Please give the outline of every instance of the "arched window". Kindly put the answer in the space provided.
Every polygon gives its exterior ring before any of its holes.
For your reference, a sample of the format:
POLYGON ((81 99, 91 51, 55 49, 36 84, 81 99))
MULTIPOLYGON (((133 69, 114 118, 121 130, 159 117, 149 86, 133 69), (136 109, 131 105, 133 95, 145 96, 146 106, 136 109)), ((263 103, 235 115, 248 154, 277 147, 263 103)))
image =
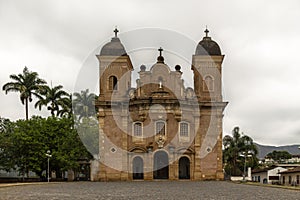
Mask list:
POLYGON ((208 75, 204 78, 204 85, 203 83, 204 91, 213 91, 214 89, 214 80, 212 76, 208 75))
POLYGON ((142 137, 142 123, 140 122, 135 122, 133 125, 133 136, 140 137, 142 137))
POLYGON ((162 121, 158 121, 157 123, 156 121, 156 135, 160 134, 161 135, 165 135, 166 130, 164 129, 166 129, 165 124, 166 123, 162 121))
POLYGON ((179 133, 180 131, 180 137, 188 137, 189 135, 189 124, 185 122, 181 122, 180 124, 180 128, 179 133))
POLYGON ((109 89, 110 91, 114 90, 118 90, 118 82, 117 77, 113 76, 110 76, 109 78, 109 82, 108 86, 109 84, 109 89))

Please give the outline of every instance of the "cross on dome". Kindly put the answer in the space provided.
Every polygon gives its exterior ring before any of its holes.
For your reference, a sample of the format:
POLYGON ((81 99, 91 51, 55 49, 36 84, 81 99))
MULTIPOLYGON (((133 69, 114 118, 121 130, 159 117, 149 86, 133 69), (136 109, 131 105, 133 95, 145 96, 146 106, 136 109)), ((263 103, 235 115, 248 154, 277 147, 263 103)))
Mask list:
POLYGON ((161 47, 158 49, 159 53, 160 51, 159 56, 162 56, 162 53, 163 49, 161 47))
POLYGON ((116 38, 119 31, 116 26, 113 32, 115 33, 115 36, 116 38))
POLYGON ((159 55, 157 59, 157 63, 164 63, 164 59, 162 55, 163 48, 162 50, 161 46, 158 50, 159 51, 159 55))
POLYGON ((206 36, 207 38, 208 36, 209 30, 207 29, 207 25, 206 28, 204 32, 205 32, 206 36))

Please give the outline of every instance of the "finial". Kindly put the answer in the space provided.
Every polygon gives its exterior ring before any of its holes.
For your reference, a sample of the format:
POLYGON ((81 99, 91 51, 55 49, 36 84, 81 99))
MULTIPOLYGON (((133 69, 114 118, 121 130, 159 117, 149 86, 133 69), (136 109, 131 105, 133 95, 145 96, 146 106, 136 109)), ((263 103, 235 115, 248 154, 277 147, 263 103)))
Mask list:
POLYGON ((115 33, 115 37, 117 37, 117 33, 120 31, 116 28, 118 27, 116 26, 113 32, 115 33))
POLYGON ((206 36, 207 37, 208 37, 209 29, 208 31, 207 26, 206 24, 206 28, 204 32, 205 32, 206 36))
POLYGON ((162 53, 163 49, 161 47, 157 50, 161 53, 159 53, 160 55, 158 56, 162 56, 162 53))
POLYGON ((158 50, 159 51, 159 55, 157 59, 157 63, 164 63, 164 59, 162 55, 163 48, 162 50, 161 46, 158 50))

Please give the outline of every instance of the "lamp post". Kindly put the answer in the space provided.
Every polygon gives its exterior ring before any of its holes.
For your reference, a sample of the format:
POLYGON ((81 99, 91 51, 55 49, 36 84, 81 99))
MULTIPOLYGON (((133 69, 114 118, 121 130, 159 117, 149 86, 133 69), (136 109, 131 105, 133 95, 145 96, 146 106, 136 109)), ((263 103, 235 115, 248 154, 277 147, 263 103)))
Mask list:
POLYGON ((244 168, 243 177, 243 181, 245 181, 246 171, 246 159, 248 157, 252 157, 251 152, 242 152, 242 154, 240 156, 245 158, 244 161, 244 168))
POLYGON ((52 152, 49 150, 48 149, 46 154, 45 154, 48 158, 48 171, 47 169, 48 173, 48 177, 47 178, 49 184, 50 176, 50 174, 49 176, 50 172, 50 167, 49 166, 50 162, 50 158, 53 156, 50 154, 52 152))

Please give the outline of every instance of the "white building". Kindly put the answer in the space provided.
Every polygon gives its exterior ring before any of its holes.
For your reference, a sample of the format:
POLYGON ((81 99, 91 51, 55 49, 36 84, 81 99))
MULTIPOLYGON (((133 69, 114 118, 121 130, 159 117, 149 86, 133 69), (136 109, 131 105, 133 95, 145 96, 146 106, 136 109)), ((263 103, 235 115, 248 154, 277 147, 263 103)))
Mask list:
POLYGON ((257 169, 252 171, 252 181, 261 183, 266 184, 279 183, 280 181, 280 172, 288 171, 286 170, 288 169, 281 167, 273 166, 271 167, 270 167, 262 169, 257 169))
POLYGON ((284 185, 299 186, 300 184, 300 167, 295 167, 297 168, 287 170, 280 173, 281 175, 280 181, 282 185, 284 185))

